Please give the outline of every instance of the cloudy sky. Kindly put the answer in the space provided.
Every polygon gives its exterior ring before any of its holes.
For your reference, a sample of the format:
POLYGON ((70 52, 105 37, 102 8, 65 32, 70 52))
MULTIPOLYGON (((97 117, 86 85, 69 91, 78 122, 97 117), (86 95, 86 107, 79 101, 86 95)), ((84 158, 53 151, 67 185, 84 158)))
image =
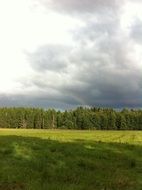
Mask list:
POLYGON ((66 109, 75 107, 79 105, 110 107, 142 107, 142 0, 45 0, 0 0, 0 106, 28 106, 51 107, 61 109, 66 109))

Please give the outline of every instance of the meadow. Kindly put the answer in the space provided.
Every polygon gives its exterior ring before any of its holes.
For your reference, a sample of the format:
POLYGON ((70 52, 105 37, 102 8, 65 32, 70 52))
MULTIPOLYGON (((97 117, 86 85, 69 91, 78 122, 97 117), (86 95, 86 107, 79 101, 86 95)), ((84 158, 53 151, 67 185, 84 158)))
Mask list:
POLYGON ((57 130, 23 129, 0 129, 0 190, 142 190, 142 131, 92 131, 86 130, 82 131, 78 130, 57 130))

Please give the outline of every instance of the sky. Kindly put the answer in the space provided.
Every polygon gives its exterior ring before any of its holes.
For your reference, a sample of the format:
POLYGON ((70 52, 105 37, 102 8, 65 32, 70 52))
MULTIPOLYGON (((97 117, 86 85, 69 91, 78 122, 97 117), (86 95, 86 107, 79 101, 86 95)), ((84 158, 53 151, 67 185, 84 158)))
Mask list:
POLYGON ((90 106, 119 108, 123 107, 136 108, 142 107, 142 0, 136 0, 73 0, 0 0, 0 106, 21 106, 50 108, 63 109, 68 109, 80 106, 90 106))

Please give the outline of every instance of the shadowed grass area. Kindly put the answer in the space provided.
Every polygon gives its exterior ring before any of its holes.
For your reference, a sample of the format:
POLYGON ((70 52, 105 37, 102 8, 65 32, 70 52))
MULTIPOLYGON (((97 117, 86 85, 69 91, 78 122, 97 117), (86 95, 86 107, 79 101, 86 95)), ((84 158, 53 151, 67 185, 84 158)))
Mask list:
MULTIPOLYGON (((111 137, 108 141, 108 132, 105 137, 105 133, 97 133, 99 139, 93 139, 90 132, 84 133, 74 132, 75 137, 68 137, 68 141, 66 140, 66 131, 50 131, 42 132, 42 135, 34 132, 27 131, 27 138, 25 129, 22 134, 22 130, 15 130, 15 136, 13 131, 9 136, 9 130, 6 132, 1 132, 0 139, 0 190, 135 190, 141 190, 142 186, 142 146, 134 143, 134 138, 130 144, 130 135, 127 139, 129 144, 125 140, 123 143, 117 142, 113 142, 115 136, 121 137, 120 133, 115 133, 115 134, 111 143, 111 137), (63 134, 62 141, 61 138, 61 134, 63 134), (57 137, 59 132, 59 140, 57 137), (102 135, 102 142, 100 136, 102 135), (47 138, 40 138, 45 136, 47 138), (90 134, 90 139, 88 133, 90 134), (105 143, 105 139, 107 139, 105 143)), ((123 139, 126 134, 125 132, 121 139, 123 139)), ((71 132, 72 136, 73 136, 73 132, 71 132)), ((67 137, 69 132, 68 130, 67 137)))

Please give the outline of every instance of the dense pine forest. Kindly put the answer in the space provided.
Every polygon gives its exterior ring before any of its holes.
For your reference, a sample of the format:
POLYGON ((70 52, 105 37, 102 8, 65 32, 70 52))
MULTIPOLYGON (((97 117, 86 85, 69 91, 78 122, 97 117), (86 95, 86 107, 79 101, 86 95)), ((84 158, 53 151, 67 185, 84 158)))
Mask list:
POLYGON ((0 108, 0 128, 22 128, 45 129, 82 129, 113 130, 142 130, 142 111, 140 110, 136 110, 130 109, 132 110, 125 109, 118 111, 112 109, 92 108, 87 108, 79 107, 78 109, 72 110, 62 112, 51 109, 46 110, 37 108, 0 108))

